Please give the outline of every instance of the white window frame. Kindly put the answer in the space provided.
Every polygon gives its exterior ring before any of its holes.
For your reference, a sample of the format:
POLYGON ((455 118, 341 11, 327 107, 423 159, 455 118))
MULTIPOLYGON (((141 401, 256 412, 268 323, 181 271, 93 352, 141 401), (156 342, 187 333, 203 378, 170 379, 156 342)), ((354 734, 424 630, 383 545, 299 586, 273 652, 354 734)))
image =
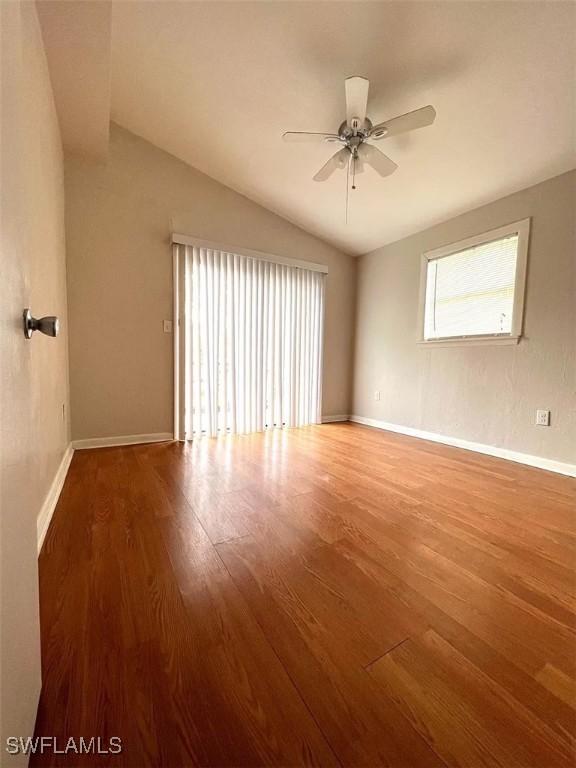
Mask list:
POLYGON ((522 335, 529 237, 530 231, 530 217, 469 238, 422 253, 421 261, 419 311, 419 344, 429 346, 494 345, 517 344, 522 335), (492 242, 518 233, 518 246, 514 290, 514 297, 511 332, 505 334, 467 335, 425 339, 425 321, 426 287, 428 263, 433 260, 440 259, 467 249, 492 242))

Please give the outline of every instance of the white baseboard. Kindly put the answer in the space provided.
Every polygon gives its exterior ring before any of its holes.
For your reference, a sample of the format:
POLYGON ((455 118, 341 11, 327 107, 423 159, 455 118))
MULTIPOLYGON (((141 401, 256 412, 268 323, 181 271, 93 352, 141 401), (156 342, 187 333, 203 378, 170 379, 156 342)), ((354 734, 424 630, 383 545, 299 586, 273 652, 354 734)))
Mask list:
POLYGON ((37 519, 37 545, 39 555, 53 515, 57 503, 66 478, 67 473, 73 454, 73 449, 70 443, 65 452, 41 509, 37 519))
POLYGON ((474 442, 462 439, 368 418, 356 415, 351 415, 348 420, 361 424, 414 437, 444 444, 488 455, 569 476, 576 477, 576 464, 566 463, 542 457, 535 456, 507 449, 474 442))
POLYGON ((334 415, 322 415, 322 423, 344 422, 349 420, 349 416, 346 414, 338 414, 334 415))
POLYGON ((99 437, 76 440, 72 442, 73 449, 83 449, 108 447, 134 445, 139 444, 161 442, 172 441, 174 438, 170 431, 165 433, 157 433, 121 436, 105 437, 99 437))

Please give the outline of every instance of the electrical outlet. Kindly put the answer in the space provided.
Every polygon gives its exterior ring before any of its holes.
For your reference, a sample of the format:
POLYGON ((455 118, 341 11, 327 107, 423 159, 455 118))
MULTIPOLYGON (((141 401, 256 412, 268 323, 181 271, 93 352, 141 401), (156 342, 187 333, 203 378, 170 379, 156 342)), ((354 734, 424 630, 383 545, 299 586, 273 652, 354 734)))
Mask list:
POLYGON ((173 321, 171 320, 163 320, 163 329, 164 333, 172 333, 173 327, 173 321))
POLYGON ((550 426, 550 410, 538 409, 536 412, 536 425, 543 426, 550 426))
POLYGON ((62 419, 65 424, 66 421, 66 414, 65 403, 62 403, 62 419))
POLYGON ((380 401, 380 391, 375 391, 374 396, 374 400, 376 401, 380 401))

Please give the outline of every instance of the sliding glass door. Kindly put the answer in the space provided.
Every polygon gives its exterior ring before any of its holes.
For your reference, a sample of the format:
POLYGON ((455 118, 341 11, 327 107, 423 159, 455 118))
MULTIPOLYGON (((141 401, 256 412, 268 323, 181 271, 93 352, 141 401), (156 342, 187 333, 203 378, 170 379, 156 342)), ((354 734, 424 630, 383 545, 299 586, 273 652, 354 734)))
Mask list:
POLYGON ((183 337, 180 347, 184 355, 181 397, 183 401, 183 436, 188 440, 196 437, 253 432, 278 427, 292 427, 321 422, 322 349, 325 275, 321 272, 211 248, 178 245, 178 255, 183 263, 183 288, 184 322, 179 326, 183 337))

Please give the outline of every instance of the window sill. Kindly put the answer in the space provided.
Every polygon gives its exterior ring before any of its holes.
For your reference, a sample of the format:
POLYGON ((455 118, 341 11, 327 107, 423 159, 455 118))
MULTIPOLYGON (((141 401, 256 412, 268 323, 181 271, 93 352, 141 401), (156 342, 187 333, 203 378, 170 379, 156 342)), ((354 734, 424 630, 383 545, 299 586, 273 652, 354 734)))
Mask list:
POLYGON ((518 345, 520 338, 519 336, 506 336, 502 337, 494 336, 478 336, 474 337, 467 337, 447 338, 424 340, 417 341, 417 345, 423 346, 448 347, 459 346, 511 345, 518 345))

